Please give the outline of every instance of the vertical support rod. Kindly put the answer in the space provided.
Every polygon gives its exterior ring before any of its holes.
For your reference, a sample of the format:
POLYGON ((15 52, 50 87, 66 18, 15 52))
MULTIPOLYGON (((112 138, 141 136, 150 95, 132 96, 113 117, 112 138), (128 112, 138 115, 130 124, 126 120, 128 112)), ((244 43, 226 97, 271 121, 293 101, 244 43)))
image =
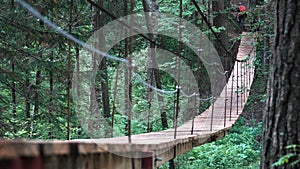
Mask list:
POLYGON ((148 109, 147 122, 147 132, 151 132, 150 119, 151 119, 150 114, 151 116, 151 100, 149 100, 148 103, 148 109))
POLYGON ((175 117, 175 122, 174 139, 176 139, 177 133, 178 118, 179 110, 179 103, 180 85, 180 74, 181 66, 180 62, 181 62, 180 58, 181 58, 182 45, 181 41, 182 35, 182 18, 183 8, 182 0, 180 0, 179 3, 179 19, 178 36, 179 41, 178 48, 178 53, 179 57, 177 59, 178 63, 177 63, 178 65, 177 70, 178 68, 177 75, 177 79, 178 83, 177 90, 176 106, 175 117))
POLYGON ((249 75, 250 69, 249 71, 250 65, 250 63, 248 59, 247 68, 247 75, 246 79, 248 83, 248 91, 249 91, 247 96, 249 96, 251 85, 250 84, 249 77, 250 73, 249 75))
POLYGON ((244 90, 244 101, 246 104, 247 87, 248 87, 246 81, 246 62, 245 62, 243 67, 244 71, 244 87, 245 85, 244 90))
MULTIPOLYGON (((224 128, 226 126, 226 122, 227 108, 227 86, 228 88, 227 84, 228 86, 227 82, 226 82, 225 89, 225 98, 224 102, 225 100, 224 107, 224 128)), ((225 73, 226 80, 227 81, 228 72, 226 70, 225 73)))
POLYGON ((212 97, 212 106, 211 119, 210 131, 212 131, 213 126, 213 122, 214 108, 214 99, 216 98, 212 97))
POLYGON ((197 110, 196 106, 197 98, 198 94, 195 94, 194 99, 194 103, 193 116, 192 123, 191 132, 191 136, 193 134, 194 130, 194 122, 196 114, 196 110, 197 110))
POLYGON ((247 65, 247 61, 245 62, 244 63, 244 68, 243 66, 244 72, 244 79, 245 89, 245 93, 244 98, 246 103, 246 99, 247 93, 246 95, 248 85, 247 76, 247 67, 246 69, 247 65))
POLYGON ((244 85, 243 90, 243 103, 242 108, 245 102, 246 102, 245 97, 245 90, 246 92, 245 88, 246 90, 245 76, 245 63, 244 61, 242 65, 243 75, 243 80, 242 78, 243 82, 243 87, 244 85))
POLYGON ((176 89, 177 89, 176 96, 177 94, 176 99, 176 106, 175 117, 174 132, 174 139, 176 139, 177 133, 178 118, 179 110, 179 100, 180 90, 180 86, 177 86, 176 89))
POLYGON ((239 62, 237 60, 236 63, 237 74, 236 75, 237 79, 236 84, 237 88, 236 91, 237 89, 236 93, 237 97, 236 96, 237 100, 237 104, 236 109, 237 107, 236 112, 237 116, 238 114, 238 110, 239 106, 238 108, 239 103, 238 105, 239 101, 239 88, 238 81, 239 73, 238 68, 239 70, 239 64, 238 66, 239 62))
POLYGON ((232 112, 233 104, 232 106, 233 102, 233 86, 234 78, 235 74, 234 76, 234 71, 232 71, 232 75, 231 88, 230 104, 230 116, 229 114, 230 118, 229 116, 229 121, 231 121, 232 112))
POLYGON ((241 74, 240 79, 240 107, 242 110, 243 100, 243 74, 242 63, 244 62, 240 62, 240 76, 241 74))
POLYGON ((245 93, 246 89, 245 91, 246 87, 245 76, 245 63, 244 61, 242 65, 243 75, 243 80, 242 78, 243 82, 243 87, 244 85, 243 90, 243 106, 246 100, 245 99, 245 93))
POLYGON ((249 67, 248 75, 249 87, 249 91, 251 87, 251 78, 250 80, 251 76, 250 78, 251 74, 251 67, 252 67, 250 59, 248 61, 248 69, 249 67))

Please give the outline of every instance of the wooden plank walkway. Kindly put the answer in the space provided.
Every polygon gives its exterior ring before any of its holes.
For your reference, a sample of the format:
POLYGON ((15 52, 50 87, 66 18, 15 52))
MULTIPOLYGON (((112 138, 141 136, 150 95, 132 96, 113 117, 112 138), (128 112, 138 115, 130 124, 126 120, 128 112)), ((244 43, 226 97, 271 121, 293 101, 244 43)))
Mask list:
MULTIPOLYGON (((129 145, 127 137, 122 137, 103 139, 85 139, 66 141, 41 141, 37 140, 23 141, 0 141, 0 168, 12 168, 13 162, 17 165, 22 165, 18 163, 24 162, 24 157, 32 159, 31 162, 26 161, 26 165, 42 166, 39 168, 61 168, 60 163, 64 163, 65 168, 109 168, 131 168, 133 163, 138 168, 152 168, 160 165, 179 155, 191 150, 195 146, 201 145, 213 141, 224 136, 236 121, 243 110, 244 106, 249 94, 249 90, 252 83, 254 72, 254 68, 250 66, 255 56, 255 49, 252 44, 254 41, 253 36, 243 33, 242 39, 237 58, 237 60, 243 60, 249 56, 250 59, 245 62, 236 61, 235 65, 228 82, 221 93, 212 106, 200 115, 195 117, 193 134, 191 134, 192 120, 177 128, 177 136, 174 140, 174 129, 170 129, 158 132, 154 132, 136 135, 132 135, 132 143, 129 145), (128 160, 133 156, 135 160, 128 160), (223 120, 226 116, 226 121, 223 120)), ((23 167, 14 167, 20 169, 23 167)))

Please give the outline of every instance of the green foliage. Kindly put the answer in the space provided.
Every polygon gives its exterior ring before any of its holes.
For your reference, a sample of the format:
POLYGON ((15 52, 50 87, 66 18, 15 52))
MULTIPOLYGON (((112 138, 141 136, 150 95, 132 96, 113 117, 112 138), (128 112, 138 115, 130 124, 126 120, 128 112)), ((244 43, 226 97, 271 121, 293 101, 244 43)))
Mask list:
POLYGON ((279 160, 272 165, 273 166, 275 167, 289 165, 292 167, 296 166, 299 162, 300 164, 300 145, 288 145, 290 146, 286 146, 285 149, 290 152, 285 155, 284 155, 278 159, 279 160))
MULTIPOLYGON (((260 123, 255 127, 250 127, 246 126, 244 121, 241 117, 237 123, 230 131, 230 133, 220 140, 194 148, 193 150, 187 153, 176 158, 175 161, 176 166, 180 169, 209 169, 224 168, 228 169, 253 168, 259 168, 260 153, 261 145, 260 139, 262 132, 262 124, 260 123)), ((165 165, 160 168, 166 167, 165 165)))
MULTIPOLYGON (((71 68, 68 68, 68 53, 69 41, 47 26, 33 15, 15 2, 10 0, 4 0, 1 5, 0 22, 0 43, 1 67, 0 82, 0 137, 7 139, 29 138, 34 139, 66 139, 68 117, 66 112, 70 111, 70 139, 88 138, 78 119, 82 118, 75 111, 75 106, 73 102, 68 105, 67 89, 68 79, 68 72, 73 72, 76 61, 83 62, 86 53, 76 53, 82 49, 71 42, 71 68), (15 92, 15 98, 12 97, 15 92)), ((91 5, 84 1, 73 1, 73 22, 69 23, 69 16, 70 12, 69 3, 62 1, 27 1, 47 18, 58 25, 60 29, 67 31, 72 26, 71 34, 85 42, 95 30, 94 24, 96 11, 91 5)), ((156 101, 153 101, 149 110, 149 104, 147 100, 147 89, 135 79, 132 79, 132 110, 134 119, 132 121, 132 134, 143 133, 147 132, 149 126, 144 122, 150 110, 151 114, 149 122, 150 131, 158 131, 163 129, 160 112, 162 108, 166 113, 168 126, 173 126, 174 106, 174 96, 163 96, 163 101, 158 101, 157 93, 153 94, 156 101)), ((107 70, 101 70, 96 74, 97 82, 101 82, 101 73, 106 72, 108 76, 110 107, 116 107, 114 130, 121 135, 125 135, 126 131, 127 118, 122 108, 124 95, 124 91, 118 90, 124 88, 124 74, 119 76, 117 87, 118 96, 121 100, 113 101, 114 76, 119 63, 107 59, 107 70)), ((185 63, 193 70, 195 77, 202 77, 197 80, 200 85, 199 91, 204 99, 210 95, 210 84, 207 71, 194 52, 187 46, 183 45, 181 54, 185 63)), ((212 35, 189 0, 183 0, 183 18, 201 27, 204 34, 212 35)), ((139 36, 133 36, 133 52, 140 51, 134 64, 139 65, 147 63, 146 59, 149 42, 139 36)), ((173 0, 159 1, 159 12, 179 17, 179 1, 173 0)), ((118 17, 125 15, 123 1, 105 1, 104 5, 106 9, 118 17)), ((177 39, 160 35, 157 35, 158 44, 160 44, 170 51, 178 51, 179 44, 177 39)), ((164 71, 160 71, 162 89, 173 90, 176 83, 173 78, 164 71)), ((125 58, 125 40, 123 40, 110 50, 109 54, 125 58)), ((208 12, 207 8, 208 0, 199 1, 199 6, 204 13, 208 12)), ((142 1, 136 1, 134 9, 135 13, 143 11, 142 1)), ((197 114, 201 113, 210 105, 210 101, 203 101, 197 114)), ((147 79, 147 70, 137 67, 139 74, 143 80, 147 79)), ((162 67, 176 67, 176 58, 166 63, 162 67)), ((189 106, 184 98, 180 96, 180 107, 185 109, 189 106)), ((225 27, 213 27, 214 31, 221 34, 225 29, 225 27)), ((182 37, 188 39, 194 35, 182 31, 182 37)), ((104 13, 104 24, 113 20, 104 13)), ((171 25, 162 23, 160 29, 171 25)), ((90 88, 89 84, 83 84, 83 88, 90 88)), ((104 113, 101 105, 98 113, 104 113)), ((181 118, 179 124, 188 119, 181 118)), ((178 22, 178 18, 176 18, 170 22, 178 22)), ((103 104, 100 98, 98 105, 103 104)), ((110 123, 112 119, 104 119, 110 123)), ((99 83, 95 85, 99 88, 99 83)))

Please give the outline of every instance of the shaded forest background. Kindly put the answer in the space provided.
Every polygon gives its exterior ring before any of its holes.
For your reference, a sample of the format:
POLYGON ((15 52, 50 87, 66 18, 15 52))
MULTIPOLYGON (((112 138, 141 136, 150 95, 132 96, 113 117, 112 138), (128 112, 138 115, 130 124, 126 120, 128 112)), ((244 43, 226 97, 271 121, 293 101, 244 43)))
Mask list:
MULTIPOLYGON (((241 30, 238 26, 236 18, 237 3, 241 2, 248 7, 247 15, 246 30, 252 32, 256 32, 257 43, 253 44, 257 48, 255 80, 252 88, 250 97, 243 115, 245 120, 239 129, 234 128, 231 136, 227 137, 222 141, 208 145, 189 153, 190 157, 203 156, 203 152, 209 151, 206 147, 216 148, 216 146, 223 148, 223 153, 228 154, 223 144, 232 143, 232 140, 240 140, 247 145, 240 145, 236 142, 228 146, 235 147, 231 150, 242 156, 234 163, 241 165, 258 167, 259 155, 262 141, 261 134, 262 108, 268 99, 268 113, 265 113, 264 138, 264 143, 262 157, 262 165, 270 167, 285 165, 292 161, 299 166, 299 159, 297 145, 290 145, 294 150, 286 149, 287 144, 299 143, 298 132, 291 127, 300 124, 288 118, 277 119, 278 124, 276 129, 267 125, 275 122, 267 120, 277 117, 299 117, 295 112, 296 108, 285 110, 285 102, 276 94, 285 91, 290 91, 293 86, 285 86, 287 77, 280 73, 283 79, 278 79, 276 75, 279 71, 270 71, 270 57, 272 52, 273 36, 278 36, 276 49, 283 45, 285 50, 273 50, 274 57, 278 59, 273 70, 293 70, 289 65, 282 61, 288 56, 296 61, 297 45, 298 41, 278 31, 274 34, 274 19, 285 21, 289 31, 294 31, 293 35, 298 36, 293 26, 298 24, 293 17, 299 17, 299 13, 295 12, 294 7, 298 5, 295 1, 277 1, 276 6, 273 1, 261 0, 235 0, 229 1, 199 0, 195 6, 192 0, 177 1, 173 0, 158 1, 154 0, 130 1, 113 0, 109 1, 99 0, 97 2, 73 0, 67 1, 49 0, 45 2, 40 2, 29 0, 28 2, 44 16, 59 27, 84 42, 88 40, 95 31, 114 20, 123 16, 135 13, 157 11, 185 19, 194 24, 207 36, 214 45, 219 55, 225 70, 230 72, 235 59, 240 39, 241 30), (268 76, 271 72, 271 78, 269 86, 277 90, 266 94, 268 76), (275 112, 274 99, 280 107, 281 112, 275 112), (294 42, 289 46, 281 42, 294 42), (248 140, 243 140, 243 136, 252 138, 248 140), (281 87, 271 85, 281 83, 281 87), (248 153, 240 153, 241 148, 248 153), (252 126, 249 130, 243 125, 252 126), (276 12, 277 18, 274 18, 274 8, 276 12), (282 133, 294 133, 293 136, 282 133), (288 53, 289 49, 296 52, 288 53), (281 16, 287 20, 280 20, 281 16), (274 135, 278 139, 271 139, 274 135), (280 127, 289 124, 286 128, 280 127), (283 132, 278 136, 279 130, 283 132), (282 10, 286 8, 291 10, 282 10), (249 159, 245 161, 240 159, 249 159)), ((14 0, 2 0, 0 9, 0 139, 65 139, 89 138, 76 114, 73 95, 73 72, 82 57, 80 52, 82 47, 51 29, 41 20, 23 8, 14 0)), ((118 69, 119 63, 109 59, 103 59, 97 68, 94 88, 95 92, 91 98, 96 100, 99 108, 94 111, 104 117, 104 121, 110 126, 114 126, 121 135, 128 135, 128 129, 132 129, 131 134, 162 130, 174 126, 175 97, 170 97, 153 95, 150 90, 134 81, 130 84, 127 76, 131 76, 130 72, 125 72, 117 77, 113 75, 118 69), (137 120, 131 121, 118 109, 123 104, 125 112, 135 111, 148 119, 142 122, 137 120), (122 95, 124 102, 117 102, 117 95, 122 95), (149 115, 156 110, 157 114, 149 115), (126 89, 120 92, 120 88, 126 89)), ((210 84, 207 71, 202 63, 189 47, 167 36, 150 34, 126 38, 109 50, 109 54, 117 57, 130 59, 132 54, 138 55, 137 62, 141 63, 146 62, 147 55, 152 57, 149 47, 159 47, 167 49, 181 58, 192 69, 197 81, 198 91, 203 98, 209 98, 211 94, 210 84)), ((141 72, 141 77, 148 83, 160 89, 169 90, 174 90, 176 86, 176 81, 165 72, 154 69, 148 69, 141 72)), ((186 166, 186 162, 205 164, 197 158, 191 158, 184 156, 175 163, 186 166)), ((198 115, 209 106, 211 100, 203 101, 197 109, 198 115)), ((91 130, 97 129, 98 124, 93 121, 86 124, 91 130)), ((213 168, 222 163, 218 156, 214 156, 213 168)), ((105 48, 105 32, 99 39, 105 48)), ((286 28, 275 24, 277 30, 283 30, 286 28)), ((127 33, 125 28, 117 33, 127 33)), ((176 65, 175 58, 169 65, 176 65)), ((181 102, 181 107, 189 107, 181 102)), ((152 19, 145 16, 148 22, 152 19)), ((288 100, 287 94, 282 96, 288 100)), ((91 111, 94 105, 89 105, 91 111)), ((295 78, 298 72, 294 71, 295 78)), ((96 138, 104 135, 95 135, 96 138)))
MULTIPOLYGON (((4 0, 1 6, 0 24, 1 28, 0 36, 1 72, 0 84, 1 100, 0 134, 2 138, 63 139, 88 138, 77 118, 72 101, 72 81, 74 66, 80 59, 80 54, 81 47, 67 39, 50 28, 32 14, 21 7, 13 0, 4 0)), ((159 12, 171 14, 177 16, 181 15, 185 19, 198 26, 214 43, 226 70, 229 70, 235 58, 239 41, 238 33, 240 31, 235 21, 235 17, 232 11, 236 6, 226 1, 202 1, 198 3, 206 17, 202 18, 197 10, 190 1, 183 1, 183 9, 181 14, 179 8, 179 1, 162 1, 157 3, 159 7, 159 12), (226 51, 220 44, 224 44, 230 53, 225 55, 226 51), (210 23, 212 29, 205 23, 204 18, 210 23)), ((73 1, 69 2, 52 0, 44 2, 27 1, 44 16, 80 40, 85 41, 97 30, 102 26, 114 20, 114 18, 88 2, 82 1, 73 1)), ((100 111, 107 119, 108 123, 112 123, 112 114, 114 114, 115 122, 119 123, 121 132, 126 135, 126 118, 115 110, 117 105, 114 101, 114 95, 113 90, 108 90, 114 87, 112 73, 116 71, 118 63, 111 60, 105 60, 99 67, 96 85, 96 97, 100 106, 100 111)), ((153 118, 148 124, 140 124, 133 122, 133 133, 141 133, 149 131, 157 131, 172 126, 173 106, 174 98, 165 98, 165 105, 169 105, 160 117, 153 118)), ((152 10, 146 1, 137 1, 132 8, 128 1, 98 1, 97 5, 104 8, 117 18, 124 16, 133 11, 135 13, 152 10)), ((193 69, 198 81, 199 91, 204 98, 209 97, 207 73, 202 64, 187 46, 182 46, 182 57, 193 69)), ((123 40, 108 53, 119 57, 126 58, 133 52, 145 49, 150 45, 149 40, 139 36, 123 40), (130 50, 130 45, 135 46, 130 50)), ((146 113, 148 103, 145 89, 139 86, 132 91, 133 98, 138 104, 132 108, 146 113), (138 100, 142 96, 144 101, 138 100)), ((150 83, 155 83, 155 79, 160 76, 158 87, 166 89, 175 89, 174 80, 162 71, 155 77, 149 78, 147 69, 143 77, 150 83)), ((177 52, 178 44, 176 40, 159 35, 156 39, 158 44, 171 51, 177 52)), ((209 102, 202 102, 199 113, 208 106, 209 102)), ((151 105, 157 110, 161 105, 151 105)))

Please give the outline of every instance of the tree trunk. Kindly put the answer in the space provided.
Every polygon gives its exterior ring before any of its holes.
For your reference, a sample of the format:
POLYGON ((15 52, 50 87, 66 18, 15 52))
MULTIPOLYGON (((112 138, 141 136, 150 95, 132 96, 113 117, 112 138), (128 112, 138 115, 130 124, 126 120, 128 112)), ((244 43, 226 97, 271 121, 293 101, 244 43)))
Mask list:
MULTIPOLYGON (((132 110, 132 83, 131 85, 132 77, 132 67, 131 69, 132 62, 133 44, 133 36, 130 36, 129 39, 129 55, 128 60, 129 68, 126 70, 128 70, 128 74, 129 86, 129 91, 128 95, 130 103, 128 106, 129 106, 128 111, 128 116, 127 114, 128 120, 127 119, 128 128, 128 142, 131 143, 131 134, 132 134, 131 130, 131 126, 132 114, 131 116, 132 110)), ((129 34, 131 35, 133 31, 134 15, 133 17, 134 12, 135 0, 130 0, 130 25, 129 34)), ((134 166, 134 161, 132 157, 132 166, 134 166)))
MULTIPOLYGON (((67 138, 69 141, 70 137, 70 119, 71 113, 70 106, 71 96, 70 92, 71 88, 71 53, 72 43, 70 40, 68 44, 68 48, 67 67, 67 138)), ((69 34, 72 34, 72 16, 73 4, 73 0, 71 0, 70 2, 69 9, 70 7, 69 16, 69 31, 68 29, 69 34)))
MULTIPOLYGON (((129 99, 129 85, 130 85, 128 77, 128 72, 126 68, 124 71, 124 111, 126 116, 128 115, 129 109, 129 104, 131 104, 130 100, 129 99)), ((129 46, 128 42, 128 38, 126 38, 124 44, 124 57, 127 58, 128 56, 128 46, 129 46)), ((124 16, 128 15, 128 7, 127 0, 123 0, 124 6, 124 16)), ((126 122, 124 127, 125 135, 128 135, 128 123, 126 122)), ((125 29, 125 37, 129 37, 127 36, 128 32, 127 29, 125 29)))
MULTIPOLYGON (((264 114, 263 139, 263 145, 261 163, 261 169, 278 168, 271 165, 284 155, 290 153, 286 146, 295 144, 300 145, 300 86, 300 30, 300 12, 298 9, 300 8, 300 4, 298 0, 282 1, 277 0, 276 3, 275 37, 272 64, 273 65, 268 86, 268 93, 266 111, 264 114)), ((286 164, 282 167, 287 169, 292 168, 290 165, 286 164)), ((296 168, 300 168, 300 162, 293 167, 296 168)), ((296 159, 290 159, 289 162, 291 162, 296 159)))
POLYGON ((213 0, 209 0, 208 3, 208 12, 209 10, 208 14, 209 18, 208 16, 210 23, 210 25, 214 25, 213 14, 213 0))
MULTIPOLYGON (((30 109, 31 106, 30 101, 30 87, 31 89, 30 85, 29 72, 27 69, 25 72, 26 76, 25 87, 25 103, 26 107, 25 105, 26 121, 26 131, 28 131, 29 133, 30 129, 31 122, 30 109)), ((27 136, 30 137, 30 135, 27 136)))
MULTIPOLYGON (((78 78, 80 78, 79 74, 80 70, 80 57, 79 53, 80 51, 79 47, 77 47, 75 48, 76 54, 76 73, 77 71, 76 76, 76 78, 79 83, 80 79, 78 78)), ((79 97, 81 96, 80 87, 79 89, 79 84, 76 83, 75 89, 78 96, 79 97)))
MULTIPOLYGON (((161 79, 160 77, 157 60, 156 51, 156 47, 155 43, 158 37, 154 34, 149 34, 149 39, 151 39, 151 42, 149 42, 150 47, 148 51, 148 66, 149 66, 147 70, 147 83, 153 84, 154 78, 157 89, 162 89, 161 79)), ((144 12, 148 12, 150 13, 146 13, 146 20, 148 32, 151 32, 156 33, 158 28, 157 17, 154 10, 158 10, 158 5, 156 4, 156 0, 151 1, 147 2, 152 4, 147 4, 146 0, 143 0, 144 12), (148 5, 152 5, 152 9, 149 8, 148 5)), ((164 107, 166 106, 160 104, 164 104, 164 99, 162 96, 158 95, 158 100, 161 107, 160 110, 161 118, 161 122, 164 130, 168 128, 167 117, 164 107)), ((148 101, 152 100, 153 94, 152 92, 151 94, 152 88, 146 91, 148 91, 148 101)))
POLYGON ((26 110, 25 108, 26 114, 26 119, 27 117, 29 121, 30 118, 30 87, 31 89, 30 85, 29 74, 28 76, 29 72, 27 69, 25 72, 26 76, 27 74, 25 85, 25 98, 26 110))
MULTIPOLYGON (((53 91, 54 87, 53 75, 54 77, 53 72, 53 71, 51 68, 49 71, 49 92, 50 96, 49 100, 48 111, 49 116, 51 116, 53 111, 53 93, 54 95, 53 91)), ((52 127, 51 125, 51 130, 48 131, 48 138, 51 139, 52 139, 52 127)), ((52 63, 54 59, 53 56, 54 55, 53 52, 53 50, 50 55, 50 62, 52 63)), ((50 117, 48 120, 49 124, 53 123, 52 122, 50 117)))
MULTIPOLYGON (((34 114, 38 114, 39 108, 39 98, 38 87, 40 83, 41 74, 41 70, 38 70, 36 72, 35 90, 34 99, 34 114)), ((39 69, 39 65, 38 68, 39 69)))
MULTIPOLYGON (((16 99, 16 86, 14 81, 13 80, 11 89, 12 99, 13 106, 12 108, 13 116, 16 117, 16 104, 17 106, 16 99)), ((13 73, 15 73, 15 66, 14 61, 11 61, 12 74, 13 73)))
MULTIPOLYGON (((219 55, 223 65, 224 69, 225 70, 229 71, 230 69, 230 56, 228 56, 226 51, 223 46, 220 45, 221 42, 225 47, 228 47, 228 43, 227 30, 225 30, 218 33, 216 33, 219 38, 222 41, 218 42, 215 42, 215 45, 214 45, 219 55)), ((223 14, 224 11, 227 7, 224 0, 217 0, 219 1, 214 1, 212 2, 213 6, 213 12, 216 12, 217 14, 213 19, 214 26, 217 28, 222 27, 228 28, 228 26, 226 24, 229 22, 226 14, 223 14)))
MULTIPOLYGON (((106 59, 103 55, 102 57, 103 57, 100 63, 100 68, 99 66, 100 71, 101 83, 101 90, 103 109, 103 113, 105 118, 106 118, 110 117, 110 113, 109 96, 108 78, 107 73, 106 59)), ((100 13, 100 11, 96 13, 96 19, 100 21, 96 21, 97 25, 96 24, 97 29, 99 29, 103 27, 104 25, 104 13, 100 13)), ((100 43, 99 49, 102 51, 106 50, 105 49, 105 35, 103 31, 104 30, 97 30, 99 31, 99 45, 100 43)), ((99 0, 98 3, 99 6, 103 7, 103 0, 99 0)))

